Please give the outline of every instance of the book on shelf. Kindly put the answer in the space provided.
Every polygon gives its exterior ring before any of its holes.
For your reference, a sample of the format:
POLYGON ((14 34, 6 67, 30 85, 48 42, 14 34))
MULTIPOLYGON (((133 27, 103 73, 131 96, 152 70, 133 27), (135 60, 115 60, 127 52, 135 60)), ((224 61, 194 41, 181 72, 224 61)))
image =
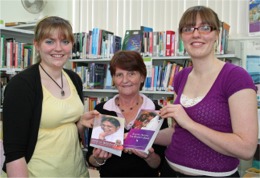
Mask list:
POLYGON ((134 123, 132 127, 128 133, 124 141, 124 149, 135 149, 144 152, 148 154, 149 147, 150 148, 151 148, 158 133, 162 125, 163 121, 163 119, 158 115, 158 111, 154 110, 141 110, 134 123))
POLYGON ((142 37, 141 34, 141 30, 126 30, 122 46, 122 50, 129 50, 136 51, 140 53, 141 53, 141 41, 142 37))
POLYGON ((36 53, 35 48, 33 44, 26 43, 25 45, 24 43, 24 52, 23 63, 23 67, 26 68, 35 63, 36 61, 35 62, 36 57, 35 59, 36 53))
POLYGON ((6 65, 5 62, 5 57, 6 59, 5 54, 5 35, 1 34, 1 41, 0 45, 1 43, 0 48, 0 67, 4 67, 6 65))
POLYGON ((115 35, 112 36, 112 41, 111 39, 112 43, 110 53, 110 57, 112 57, 117 51, 121 50, 122 46, 122 37, 115 35))
POLYGON ((156 81, 157 81, 156 86, 156 91, 161 91, 161 86, 162 76, 164 72, 164 68, 163 65, 159 65, 158 68, 158 76, 155 78, 157 78, 156 81))
POLYGON ((100 54, 102 58, 108 58, 110 57, 111 47, 111 40, 113 40, 114 33, 110 31, 105 30, 101 30, 101 42, 100 49, 101 47, 100 52, 100 54))
POLYGON ((152 42, 151 44, 152 40, 153 34, 152 35, 153 29, 154 28, 145 26, 140 26, 141 36, 141 52, 143 55, 144 56, 150 56, 152 53, 150 48, 152 47, 152 42))
POLYGON ((74 38, 75 42, 73 46, 72 53, 72 59, 79 59, 80 57, 80 40, 81 42, 80 37, 80 33, 74 33, 73 36, 74 34, 74 38))
POLYGON ((108 64, 107 63, 106 72, 106 76, 105 80, 104 89, 114 89, 112 77, 109 69, 110 65, 108 64))
POLYGON ((175 75, 177 70, 176 69, 177 64, 176 63, 172 63, 171 71, 170 74, 168 84, 168 91, 174 91, 173 88, 173 83, 175 75))
POLYGON ((157 32, 153 32, 153 49, 152 56, 157 57, 159 56, 159 32, 155 31, 157 32))
POLYGON ((90 146, 97 148, 101 148, 103 150, 118 156, 121 156, 123 148, 124 138, 124 131, 125 119, 123 118, 107 115, 100 114, 100 115, 94 118, 93 128, 90 140, 90 146))
POLYGON ((104 84, 106 76, 106 72, 107 64, 95 63, 93 62, 89 64, 89 70, 88 68, 89 74, 89 87, 92 89, 102 89, 104 88, 104 84))
POLYGON ((228 49, 228 42, 230 27, 230 25, 223 21, 222 24, 222 37, 221 41, 222 45, 222 53, 220 54, 226 54, 228 49))
POLYGON ((171 75, 172 69, 172 63, 171 62, 167 62, 167 64, 165 66, 165 76, 163 81, 161 82, 163 82, 161 90, 166 91, 167 91, 168 85, 169 80, 171 75))
POLYGON ((15 42, 15 39, 13 38, 6 38, 5 42, 6 44, 5 43, 6 47, 5 51, 6 53, 6 61, 5 63, 7 68, 9 68, 13 66, 13 46, 15 42))
POLYGON ((166 35, 165 31, 159 31, 159 51, 157 52, 159 52, 158 56, 165 56, 166 41, 166 35))
POLYGON ((90 58, 92 50, 92 44, 91 46, 92 42, 92 30, 89 30, 88 34, 87 32, 86 46, 86 58, 90 58))
POLYGON ((93 57, 98 57, 100 47, 101 41, 101 33, 102 35, 101 30, 102 29, 94 27, 92 31, 92 45, 91 43, 92 47, 92 51, 91 53, 93 57))
POLYGON ((165 56, 174 56, 175 54, 175 31, 171 30, 167 30, 166 33, 166 43, 165 56))
POLYGON ((5 27, 10 27, 22 25, 27 24, 26 22, 6 22, 5 25, 5 27))
POLYGON ((159 67, 160 66, 156 65, 154 67, 154 76, 153 87, 153 91, 156 91, 157 81, 158 79, 159 67))
POLYGON ((144 90, 149 91, 149 90, 153 90, 153 71, 152 58, 150 57, 143 57, 144 62, 146 66, 146 69, 147 73, 146 78, 144 82, 144 90))
POLYGON ((221 24, 220 27, 220 31, 218 40, 215 47, 215 53, 218 54, 226 54, 227 52, 228 46, 228 42, 230 27, 230 25, 223 21, 219 23, 221 24))

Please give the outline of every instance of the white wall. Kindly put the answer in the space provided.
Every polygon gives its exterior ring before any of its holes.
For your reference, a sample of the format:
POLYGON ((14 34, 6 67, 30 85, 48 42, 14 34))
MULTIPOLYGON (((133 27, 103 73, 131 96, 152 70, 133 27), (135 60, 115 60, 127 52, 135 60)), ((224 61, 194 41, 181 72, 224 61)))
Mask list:
MULTIPOLYGON (((227 22, 231 25, 231 29, 230 33, 230 37, 247 36, 247 16, 248 0, 47 0, 48 2, 44 10, 41 15, 57 15, 65 18, 71 21, 75 32, 92 30, 93 27, 99 27, 113 32, 118 35, 123 37, 126 29, 139 29, 141 24, 142 25, 153 27, 154 31, 164 31, 168 29, 177 30, 179 20, 182 14, 188 7, 196 5, 203 5, 208 6, 215 10, 218 13, 220 20, 227 22)), ((26 11, 23 7, 20 0, 0 0, 1 11, 0 12, 0 19, 2 19, 6 22, 15 21, 32 21, 40 15, 33 15, 26 11)))
POLYGON ((156 31, 164 31, 168 29, 177 30, 179 20, 182 14, 188 7, 196 5, 202 5, 209 6, 218 13, 220 20, 227 22, 231 25, 231 32, 230 30, 231 37, 236 36, 247 36, 247 9, 249 0, 94 0, 79 0, 80 7, 77 11, 82 12, 76 15, 81 19, 80 24, 75 26, 75 31, 86 31, 92 29, 94 26, 112 31, 116 34, 123 36, 126 29, 139 29, 141 25, 150 26, 156 31))
POLYGON ((0 0, 0 19, 4 20, 6 22, 27 22, 34 21, 40 17, 43 17, 49 15, 55 15, 63 17, 69 20, 71 20, 72 14, 72 1, 70 0, 47 0, 47 3, 43 11, 39 14, 32 14, 26 11, 23 7, 21 0, 0 0))

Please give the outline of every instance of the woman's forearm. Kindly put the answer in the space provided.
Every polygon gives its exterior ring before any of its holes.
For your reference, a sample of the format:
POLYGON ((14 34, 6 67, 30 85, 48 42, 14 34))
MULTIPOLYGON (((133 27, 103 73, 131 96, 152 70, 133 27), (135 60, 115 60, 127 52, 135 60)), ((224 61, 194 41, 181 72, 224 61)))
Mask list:
POLYGON ((23 178, 29 177, 28 172, 28 170, 26 162, 24 157, 22 158, 21 158, 17 160, 15 160, 6 164, 7 174, 8 177, 25 177, 23 178))
POLYGON ((171 142, 172 135, 174 131, 174 128, 172 127, 168 127, 170 128, 166 128, 159 131, 157 136, 154 142, 154 144, 162 145, 163 146, 168 146, 171 142))

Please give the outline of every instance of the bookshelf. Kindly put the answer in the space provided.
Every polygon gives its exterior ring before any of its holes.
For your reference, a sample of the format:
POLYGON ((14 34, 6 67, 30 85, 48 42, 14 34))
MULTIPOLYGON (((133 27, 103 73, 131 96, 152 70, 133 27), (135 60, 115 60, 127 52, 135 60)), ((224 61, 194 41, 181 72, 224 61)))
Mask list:
POLYGON ((25 43, 32 43, 33 41, 34 36, 34 32, 30 30, 22 29, 11 27, 0 27, 1 33, 1 35, 5 35, 6 39, 7 38, 15 37, 16 41, 22 42, 25 43))
MULTIPOLYGON (((28 43, 32 44, 33 43, 34 33, 33 31, 24 29, 20 29, 12 27, 4 27, 0 26, 1 36, 3 35, 4 37, 3 41, 4 40, 8 38, 14 38, 16 42, 23 43, 28 43)), ((21 67, 16 67, 10 66, 12 67, 7 67, 6 65, 2 65, 4 60, 2 56, 5 49, 3 44, 0 50, 1 50, 0 55, 1 53, 1 64, 0 69, 1 79, 1 83, 0 102, 1 106, 0 109, 0 113, 2 113, 2 108, 3 86, 8 82, 10 78, 18 72, 22 71, 24 69, 21 67)))
MULTIPOLYGON (((111 97, 118 93, 119 92, 115 89, 84 89, 84 95, 88 97, 111 97)), ((151 57, 152 63, 154 65, 159 65, 166 61, 174 62, 179 64, 183 64, 186 60, 190 60, 190 56, 165 56, 161 57, 151 57)), ((76 63, 76 67, 78 64, 82 65, 86 65, 86 66, 90 63, 95 63, 108 64, 110 60, 110 58, 89 58, 87 59, 71 59, 70 62, 72 63, 76 63)), ((167 97, 173 97, 173 91, 150 91, 142 90, 141 92, 150 98, 155 99, 163 99, 167 97)), ((237 65, 241 65, 241 60, 234 54, 221 54, 219 55, 215 55, 221 60, 228 59, 230 60, 237 65)))

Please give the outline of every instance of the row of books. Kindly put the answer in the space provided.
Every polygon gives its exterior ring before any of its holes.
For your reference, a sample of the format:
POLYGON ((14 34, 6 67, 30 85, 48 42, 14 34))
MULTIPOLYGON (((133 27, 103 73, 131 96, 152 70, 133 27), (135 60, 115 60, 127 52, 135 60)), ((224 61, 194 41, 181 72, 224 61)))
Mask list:
POLYGON ((74 33, 74 37, 75 41, 72 52, 72 59, 77 59, 96 58, 108 58, 112 57, 115 52, 121 49, 122 38, 120 36, 114 35, 114 33, 103 29, 97 28, 93 28, 93 29, 87 32, 82 32, 74 33))
POLYGON ((178 72, 182 70, 183 68, 184 67, 176 63, 168 61, 164 61, 164 64, 162 65, 153 65, 149 67, 147 67, 147 78, 146 78, 143 90, 148 91, 174 91, 174 87, 173 86, 174 82, 174 78, 178 72))
MULTIPOLYGON (((182 40, 179 35, 177 31, 172 30, 160 31, 153 31, 153 28, 144 26, 142 26, 137 30, 126 30, 122 46, 122 50, 134 50, 140 52, 144 56, 160 57, 167 56, 180 56, 187 55, 187 51, 186 51, 182 40)), ((215 50, 215 54, 226 54, 228 49, 228 42, 230 27, 230 25, 225 22, 220 22, 221 25, 220 28, 219 38, 216 45, 215 50)))
POLYGON ((0 57, 0 67, 3 68, 25 68, 29 66, 34 63, 35 53, 35 49, 32 43, 22 43, 15 40, 15 38, 7 38, 3 35, 1 35, 0 57))
POLYGON ((81 78, 85 89, 112 89, 112 78, 110 74, 109 68, 109 64, 103 64, 97 63, 91 62, 93 63, 88 63, 88 65, 86 66, 77 66, 74 70, 81 78))
MULTIPOLYGON (((144 86, 143 90, 150 91, 173 91, 173 83, 175 75, 181 70, 185 67, 190 66, 191 64, 190 60, 185 60, 185 63, 181 65, 174 62, 167 61, 165 60, 162 65, 154 65, 146 63, 147 71, 147 75, 144 86)), ((112 81, 112 78, 109 69, 109 64, 96 63, 92 62, 87 64, 89 65, 85 66, 77 66, 74 70, 81 78, 83 82, 85 90, 86 89, 114 89, 112 81)), ((145 62, 146 61, 148 60, 144 58, 145 62)))
MULTIPOLYGON (((172 30, 160 31, 153 31, 153 28, 149 27, 141 26, 140 29, 136 30, 126 30, 122 46, 122 50, 132 50, 136 51, 140 53, 144 56, 152 56, 156 57, 161 56, 173 56, 177 55, 177 49, 179 49, 177 43, 178 42, 176 33, 172 30)), ((178 54, 183 55, 184 53, 179 50, 178 54)))
POLYGON ((218 54, 226 54, 228 51, 228 41, 229 37, 230 25, 225 22, 219 22, 221 23, 220 30, 219 38, 216 46, 215 47, 215 53, 218 54))
MULTIPOLYGON (((160 57, 167 56, 178 56, 187 55, 185 48, 181 39, 178 34, 178 32, 173 30, 159 31, 153 31, 153 27, 140 26, 140 29, 132 30, 126 30, 123 41, 121 36, 115 36, 113 32, 98 28, 94 28, 88 32, 82 32, 74 34, 75 40, 75 44, 73 48, 73 59, 100 58, 111 58, 116 51, 121 50, 133 50, 138 52, 144 56, 160 57)), ((221 22, 220 33, 219 38, 216 44, 215 51, 216 54, 223 54, 227 53, 230 25, 225 22, 221 22)))

